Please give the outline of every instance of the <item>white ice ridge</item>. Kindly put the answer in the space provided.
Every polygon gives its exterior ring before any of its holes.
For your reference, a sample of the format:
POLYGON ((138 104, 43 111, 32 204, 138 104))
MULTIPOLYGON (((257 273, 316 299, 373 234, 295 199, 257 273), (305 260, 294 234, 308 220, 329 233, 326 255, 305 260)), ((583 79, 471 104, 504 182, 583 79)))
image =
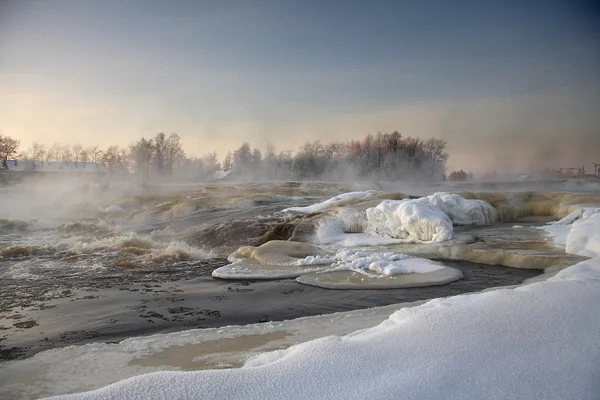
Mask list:
POLYGON ((257 356, 238 369, 185 372, 158 372, 131 378, 92 392, 60 397, 66 399, 151 399, 166 398, 189 399, 308 399, 445 399, 597 399, 600 392, 600 342, 597 334, 600 330, 600 257, 569 267, 548 280, 518 287, 432 300, 420 306, 402 309, 394 313, 380 325, 345 336, 330 336, 257 356))
POLYGON ((600 208, 594 207, 585 207, 570 214, 566 217, 560 220, 541 227, 539 227, 551 235, 557 245, 565 245, 565 253, 589 257, 600 257, 600 208))
POLYGON ((291 207, 283 210, 283 212, 292 212, 306 214, 316 213, 321 212, 328 209, 345 202, 352 200, 362 200, 370 197, 380 192, 373 190, 369 190, 367 191, 363 191, 351 192, 338 195, 320 203, 308 206, 302 207, 291 207))
POLYGON ((378 206, 367 209, 367 231, 376 234, 390 237, 425 242, 441 242, 451 239, 453 234, 453 225, 480 225, 494 222, 497 218, 497 212, 495 208, 486 202, 478 200, 467 200, 456 194, 436 193, 429 196, 417 199, 393 200, 384 200, 378 206))

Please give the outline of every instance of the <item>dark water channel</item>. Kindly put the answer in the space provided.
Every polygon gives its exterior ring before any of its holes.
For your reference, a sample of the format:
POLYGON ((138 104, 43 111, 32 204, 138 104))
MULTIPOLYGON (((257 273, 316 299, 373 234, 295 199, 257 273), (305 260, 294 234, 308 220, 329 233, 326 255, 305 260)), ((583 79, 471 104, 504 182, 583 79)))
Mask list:
POLYGON ((0 282, 0 360, 7 360, 29 357, 42 350, 76 344, 95 342, 116 342, 132 336, 171 332, 194 328, 203 328, 281 320, 453 295, 481 290, 489 287, 518 284, 525 279, 538 275, 541 271, 482 265, 461 261, 440 260, 446 264, 463 271, 465 278, 445 285, 420 288, 377 290, 331 290, 298 284, 291 279, 271 281, 227 281, 210 278, 212 270, 227 263, 224 259, 183 262, 175 266, 142 270, 120 271, 101 271, 73 276, 63 276, 56 274, 35 280, 3 278, 0 282))

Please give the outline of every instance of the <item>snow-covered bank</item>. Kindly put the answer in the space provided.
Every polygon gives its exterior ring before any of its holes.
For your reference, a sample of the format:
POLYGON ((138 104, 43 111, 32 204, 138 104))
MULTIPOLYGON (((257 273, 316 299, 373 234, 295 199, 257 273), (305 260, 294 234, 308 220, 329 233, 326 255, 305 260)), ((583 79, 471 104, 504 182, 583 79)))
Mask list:
POLYGON ((72 399, 103 399, 107 398, 148 399, 164 398, 191 399, 203 398, 212 399, 303 399, 310 398, 333 399, 441 399, 487 398, 492 399, 534 398, 557 399, 596 399, 600 390, 600 342, 596 339, 600 327, 600 258, 595 258, 565 269, 549 280, 519 287, 433 300, 417 307, 403 309, 392 314, 389 319, 375 327, 344 336, 331 336, 255 357, 239 369, 192 372, 159 372, 132 378, 93 392, 62 397, 72 399))
POLYGON ((589 257, 600 257, 600 208, 581 208, 560 220, 541 227, 540 228, 552 236, 556 245, 565 246, 565 253, 589 257))

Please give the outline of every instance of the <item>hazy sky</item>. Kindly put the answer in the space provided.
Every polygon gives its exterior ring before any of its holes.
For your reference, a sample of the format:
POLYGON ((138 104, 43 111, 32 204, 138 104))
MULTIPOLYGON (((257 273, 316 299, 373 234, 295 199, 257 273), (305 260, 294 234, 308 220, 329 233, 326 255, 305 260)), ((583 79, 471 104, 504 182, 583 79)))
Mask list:
POLYGON ((0 130, 28 145, 33 141, 108 145, 128 143, 160 131, 180 133, 188 153, 199 156, 215 149, 221 154, 247 140, 260 149, 270 140, 281 150, 293 149, 306 140, 345 140, 379 132, 397 130, 406 135, 424 137, 437 136, 448 140, 452 167, 481 170, 484 165, 524 170, 546 166, 569 166, 600 161, 600 9, 596 1, 556 0, 323 1, 65 0, 0 0, 0 130))

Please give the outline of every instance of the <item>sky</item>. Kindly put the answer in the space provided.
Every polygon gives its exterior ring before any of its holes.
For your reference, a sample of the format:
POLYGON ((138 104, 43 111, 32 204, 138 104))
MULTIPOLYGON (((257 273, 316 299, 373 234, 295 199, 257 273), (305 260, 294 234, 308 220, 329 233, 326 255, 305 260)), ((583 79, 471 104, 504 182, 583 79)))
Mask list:
POLYGON ((454 0, 390 1, 194 0, 0 0, 0 131, 28 146, 34 141, 106 146, 114 144, 124 145, 159 132, 178 132, 189 155, 202 155, 214 150, 221 156, 246 140, 259 149, 272 141, 279 150, 294 150, 307 140, 344 141, 371 133, 398 131, 404 135, 447 139, 450 169, 527 171, 549 167, 567 167, 600 163, 600 6, 593 0, 454 0))

